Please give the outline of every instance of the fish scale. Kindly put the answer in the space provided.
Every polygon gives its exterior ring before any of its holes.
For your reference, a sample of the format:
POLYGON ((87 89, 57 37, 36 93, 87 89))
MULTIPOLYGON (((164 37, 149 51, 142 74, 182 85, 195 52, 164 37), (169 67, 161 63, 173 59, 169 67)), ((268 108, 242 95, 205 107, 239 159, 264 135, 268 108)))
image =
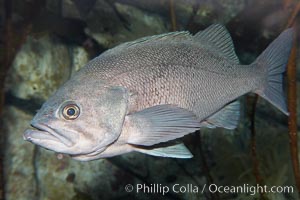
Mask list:
POLYGON ((154 43, 145 46, 136 48, 128 49, 124 56, 124 52, 113 54, 114 59, 109 55, 98 58, 86 67, 82 74, 89 73, 97 73, 96 76, 100 79, 108 79, 110 84, 123 86, 138 96, 136 104, 129 112, 141 110, 148 107, 157 105, 161 102, 168 104, 178 105, 184 108, 193 110, 199 118, 200 121, 237 97, 252 90, 259 82, 263 77, 263 73, 259 74, 259 70, 253 70, 254 66, 245 66, 236 64, 231 61, 204 49, 200 44, 196 45, 192 42, 154 43), (166 95, 165 90, 161 90, 161 88, 168 88, 168 95, 166 95), (159 90, 155 95, 151 90, 159 90), (164 73, 163 80, 158 78, 164 73), (182 52, 189 52, 189 54, 182 55, 182 52), (216 95, 209 96, 213 91, 216 95), (236 88, 232 92, 230 88, 236 88), (153 66, 157 66, 154 70, 153 66), (227 91, 228 95, 224 92, 227 91))
POLYGON ((255 84, 248 85, 240 87, 242 80, 232 78, 227 76, 223 77, 219 74, 212 73, 201 69, 189 68, 178 66, 167 66, 161 67, 159 66, 150 70, 146 70, 143 68, 139 70, 132 71, 122 76, 112 80, 112 84, 121 85, 133 92, 138 96, 135 106, 129 112, 137 111, 163 103, 176 105, 191 110, 196 114, 200 121, 202 120, 212 113, 216 111, 229 102, 235 99, 242 94, 251 91, 255 84), (160 76, 163 70, 165 72, 162 78, 152 78, 160 76), (152 92, 155 88, 158 93, 156 94, 152 92), (168 87, 168 96, 165 91, 168 87), (210 92, 213 87, 215 92, 210 92), (143 88, 139 86, 143 84, 143 88), (163 91, 160 87, 163 86, 163 91), (138 84, 131 84, 133 83, 140 83, 138 84))
POLYGON ((34 129, 27 129, 24 134, 24 139, 41 146, 60 153, 68 154, 74 159, 85 161, 114 156, 134 151, 156 156, 180 158, 191 158, 192 155, 183 143, 173 141, 204 127, 233 129, 237 127, 240 113, 239 109, 240 105, 236 99, 248 92, 254 92, 267 100, 285 114, 288 114, 284 98, 282 83, 282 78, 292 45, 293 29, 288 29, 272 42, 266 50, 250 65, 240 65, 234 49, 231 37, 224 26, 216 24, 194 35, 184 32, 176 32, 142 38, 135 41, 122 44, 103 53, 92 60, 61 87, 43 105, 31 122, 34 129))

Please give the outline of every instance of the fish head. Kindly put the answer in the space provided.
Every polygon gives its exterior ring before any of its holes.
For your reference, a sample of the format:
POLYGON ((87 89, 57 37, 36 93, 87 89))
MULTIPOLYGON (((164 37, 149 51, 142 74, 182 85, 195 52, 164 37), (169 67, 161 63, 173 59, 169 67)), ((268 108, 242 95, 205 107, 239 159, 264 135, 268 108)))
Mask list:
POLYGON ((82 80, 71 79, 64 85, 51 97, 43 104, 41 109, 37 113, 31 121, 31 126, 35 129, 29 129, 25 131, 23 136, 25 140, 29 141, 35 144, 56 152, 74 155, 83 155, 95 152, 101 152, 105 150, 107 146, 117 140, 122 130, 123 124, 127 110, 127 93, 126 89, 120 86, 109 86, 100 81, 91 78, 82 80))

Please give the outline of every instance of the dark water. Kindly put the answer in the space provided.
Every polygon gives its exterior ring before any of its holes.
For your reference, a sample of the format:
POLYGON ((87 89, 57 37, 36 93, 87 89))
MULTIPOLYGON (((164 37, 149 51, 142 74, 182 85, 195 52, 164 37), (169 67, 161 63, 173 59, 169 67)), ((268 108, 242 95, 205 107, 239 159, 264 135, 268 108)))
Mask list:
MULTIPOLYGON (((290 157, 287 118, 267 102, 259 98, 255 115, 257 162, 253 161, 249 112, 251 111, 251 97, 243 97, 242 116, 238 128, 232 131, 221 129, 205 129, 182 138, 195 157, 191 159, 177 159, 154 157, 137 153, 131 153, 116 157, 88 162, 80 162, 41 148, 23 140, 22 135, 36 111, 51 94, 76 71, 91 59, 104 51, 121 43, 145 36, 164 33, 176 30, 186 30, 195 33, 214 23, 224 24, 232 36, 237 54, 242 64, 249 64, 266 48, 269 43, 287 27, 297 4, 296 0, 173 0, 26 0, 4 0, 0 2, 1 12, 1 84, 2 96, 6 98, 1 110, 3 115, 1 133, 3 160, 1 167, 4 171, 4 177, 0 181, 5 186, 4 195, 7 200, 29 199, 46 200, 64 199, 69 200, 132 199, 271 199, 281 200, 290 199, 298 199, 290 157), (258 185, 268 190, 261 195, 258 185), (255 171, 253 166, 258 167, 259 176, 255 171)), ((295 23, 299 21, 296 14, 295 23)))

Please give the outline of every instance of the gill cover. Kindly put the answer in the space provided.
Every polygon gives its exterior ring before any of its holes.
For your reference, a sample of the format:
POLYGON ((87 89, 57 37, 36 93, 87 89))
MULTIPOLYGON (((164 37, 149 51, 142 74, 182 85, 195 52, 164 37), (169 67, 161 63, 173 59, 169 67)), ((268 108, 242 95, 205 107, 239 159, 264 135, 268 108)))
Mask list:
POLYGON ((108 88, 108 91, 101 95, 99 104, 100 103, 101 104, 100 109, 102 109, 103 116, 98 116, 100 120, 100 126, 105 127, 106 130, 103 138, 99 138, 100 144, 99 142, 99 147, 101 148, 108 145, 112 143, 120 136, 127 111, 128 99, 129 96, 127 91, 124 87, 118 86, 113 86, 108 88))

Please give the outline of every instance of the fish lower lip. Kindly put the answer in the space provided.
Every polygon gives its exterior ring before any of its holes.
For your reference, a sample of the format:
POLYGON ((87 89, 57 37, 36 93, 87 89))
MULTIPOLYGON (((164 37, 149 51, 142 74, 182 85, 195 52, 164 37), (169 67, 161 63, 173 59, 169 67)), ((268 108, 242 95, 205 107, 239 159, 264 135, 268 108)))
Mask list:
POLYGON ((23 136, 24 139, 30 141, 33 135, 33 138, 37 139, 52 140, 63 143, 64 144, 67 146, 71 146, 73 145, 71 141, 57 133, 51 128, 45 125, 36 123, 32 123, 31 126, 37 130, 31 129, 26 130, 23 136))
POLYGON ((23 136, 24 140, 30 141, 30 143, 33 139, 48 140, 52 140, 58 142, 60 142, 60 140, 46 131, 41 130, 37 129, 38 130, 32 129, 28 129, 24 132, 23 136))

